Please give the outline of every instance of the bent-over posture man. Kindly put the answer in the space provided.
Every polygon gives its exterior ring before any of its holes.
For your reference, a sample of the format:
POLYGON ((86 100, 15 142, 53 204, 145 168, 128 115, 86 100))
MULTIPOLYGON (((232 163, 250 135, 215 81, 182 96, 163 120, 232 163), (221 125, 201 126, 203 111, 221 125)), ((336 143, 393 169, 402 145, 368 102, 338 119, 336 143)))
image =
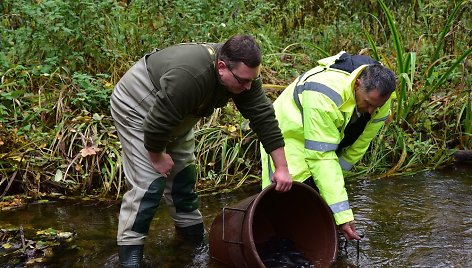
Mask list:
MULTIPOLYGON (((368 57, 358 55, 352 56, 342 51, 337 55, 318 61, 319 65, 300 76, 284 90, 274 103, 274 107, 285 142, 285 150, 290 173, 295 181, 305 182, 317 190, 332 210, 336 224, 348 240, 361 239, 355 229, 353 213, 349 205, 342 169, 348 170, 363 157, 371 141, 384 124, 390 113, 391 96, 396 86, 395 73, 368 57)), ((265 152, 261 152, 263 172, 263 187, 269 185, 273 179, 274 162, 265 152)))
POLYGON ((121 79, 114 89, 111 99, 111 109, 123 150, 123 164, 129 190, 124 194, 120 212, 117 239, 120 263, 124 267, 139 267, 143 254, 143 245, 160 199, 164 196, 169 212, 175 223, 176 232, 184 238, 203 239, 204 231, 202 216, 198 208, 198 200, 194 188, 196 180, 194 149, 194 126, 201 117, 210 116, 215 107, 223 107, 231 98, 243 116, 249 120, 251 128, 255 131, 265 150, 274 159, 275 169, 273 180, 277 183, 276 190, 284 192, 291 188, 291 180, 284 154, 284 142, 270 101, 264 94, 260 77, 261 51, 253 37, 246 35, 239 35, 231 38, 224 43, 192 44, 180 44, 156 51, 141 58, 121 79))

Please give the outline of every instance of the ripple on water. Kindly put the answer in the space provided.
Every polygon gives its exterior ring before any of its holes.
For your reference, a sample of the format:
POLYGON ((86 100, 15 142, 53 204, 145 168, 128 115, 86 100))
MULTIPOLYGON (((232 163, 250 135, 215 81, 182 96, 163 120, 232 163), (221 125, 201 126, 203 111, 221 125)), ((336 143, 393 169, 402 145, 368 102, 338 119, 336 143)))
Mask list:
MULTIPOLYGON (((347 242, 345 249, 340 250, 338 259, 334 267, 472 267, 472 167, 456 167, 448 170, 426 172, 409 176, 380 179, 365 179, 347 180, 346 185, 355 216, 357 229, 365 235, 357 248, 357 242, 347 242)), ((13 211, 0 211, 0 229, 7 226, 42 229, 50 227, 59 230, 77 232, 77 238, 75 242, 80 250, 61 251, 55 257, 54 262, 41 267, 118 267, 117 249, 115 240, 119 205, 111 207, 107 205, 88 206, 74 205, 58 202, 53 204, 37 204, 13 211)), ((200 248, 188 248, 174 241, 174 225, 168 214, 166 206, 161 204, 152 223, 145 249, 147 267, 182 267, 219 268, 223 266, 208 257, 208 245, 200 248)), ((203 197, 201 209, 207 231, 211 225, 213 218, 220 213, 222 207, 233 205, 239 201, 254 194, 254 186, 248 190, 203 197)))

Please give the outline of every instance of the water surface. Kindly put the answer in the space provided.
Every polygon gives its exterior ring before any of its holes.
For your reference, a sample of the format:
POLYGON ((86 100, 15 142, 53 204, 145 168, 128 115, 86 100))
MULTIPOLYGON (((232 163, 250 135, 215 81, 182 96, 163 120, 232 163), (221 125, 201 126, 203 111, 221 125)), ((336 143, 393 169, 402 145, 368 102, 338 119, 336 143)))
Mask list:
MULTIPOLYGON (((446 169, 421 173, 416 175, 383 179, 357 179, 348 181, 347 186, 351 205, 355 213, 358 230, 365 236, 359 243, 342 241, 335 267, 472 267, 472 166, 457 165, 446 169)), ((78 247, 60 249, 52 261, 31 267, 118 267, 115 240, 119 204, 96 203, 92 204, 74 203, 61 201, 48 204, 30 204, 26 207, 11 211, 0 211, 0 228, 17 227, 21 224, 26 231, 50 228, 77 233, 75 239, 72 243, 78 247)), ((218 268, 226 267, 210 259, 207 246, 196 248, 183 244, 174 238, 174 228, 163 202, 153 221, 145 249, 146 262, 149 267, 199 267, 218 268)), ((222 207, 234 205, 245 198, 258 193, 259 188, 256 184, 234 192, 201 198, 201 210, 204 216, 204 222, 208 231, 213 220, 220 212, 222 207)), ((1 263, 0 267, 13 267, 1 263)))

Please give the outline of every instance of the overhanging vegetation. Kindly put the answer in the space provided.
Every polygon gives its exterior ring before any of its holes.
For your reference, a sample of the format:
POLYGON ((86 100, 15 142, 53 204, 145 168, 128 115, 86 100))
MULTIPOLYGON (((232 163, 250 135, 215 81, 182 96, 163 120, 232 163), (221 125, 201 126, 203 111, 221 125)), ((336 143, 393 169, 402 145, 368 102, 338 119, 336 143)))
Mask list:
MULTIPOLYGON (((367 155, 349 176, 373 174, 385 176, 440 167, 452 162, 451 152, 456 149, 470 149, 472 145, 471 42, 472 30, 471 1, 335 1, 254 1, 177 0, 151 1, 142 0, 124 1, 3 0, 0 4, 0 79, 0 195, 23 192, 34 197, 52 191, 74 194, 121 196, 124 187, 119 144, 109 111, 109 98, 114 85, 133 63, 153 48, 184 42, 220 42, 237 33, 249 33, 257 38, 264 52, 263 81, 269 97, 273 99, 299 74, 313 67, 317 59, 344 50, 353 53, 363 53, 380 60, 396 72, 399 82, 391 121, 374 141, 367 155)), ((198 192, 209 193, 231 189, 250 181, 258 180, 260 172, 258 142, 234 106, 230 104, 199 123, 197 132, 198 192)))

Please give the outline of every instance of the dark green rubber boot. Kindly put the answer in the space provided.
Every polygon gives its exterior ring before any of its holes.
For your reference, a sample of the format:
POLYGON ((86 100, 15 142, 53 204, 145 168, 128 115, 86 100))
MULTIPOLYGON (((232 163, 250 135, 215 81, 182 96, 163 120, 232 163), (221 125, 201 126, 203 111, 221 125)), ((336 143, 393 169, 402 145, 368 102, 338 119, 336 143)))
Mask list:
POLYGON ((186 227, 175 227, 177 237, 183 240, 183 241, 192 245, 198 246, 202 244, 203 243, 204 235, 204 227, 202 222, 198 224, 186 227))
POLYGON ((126 268, 140 268, 141 266, 141 262, 143 257, 143 253, 144 245, 120 245, 118 250, 119 256, 119 260, 121 267, 126 268))

